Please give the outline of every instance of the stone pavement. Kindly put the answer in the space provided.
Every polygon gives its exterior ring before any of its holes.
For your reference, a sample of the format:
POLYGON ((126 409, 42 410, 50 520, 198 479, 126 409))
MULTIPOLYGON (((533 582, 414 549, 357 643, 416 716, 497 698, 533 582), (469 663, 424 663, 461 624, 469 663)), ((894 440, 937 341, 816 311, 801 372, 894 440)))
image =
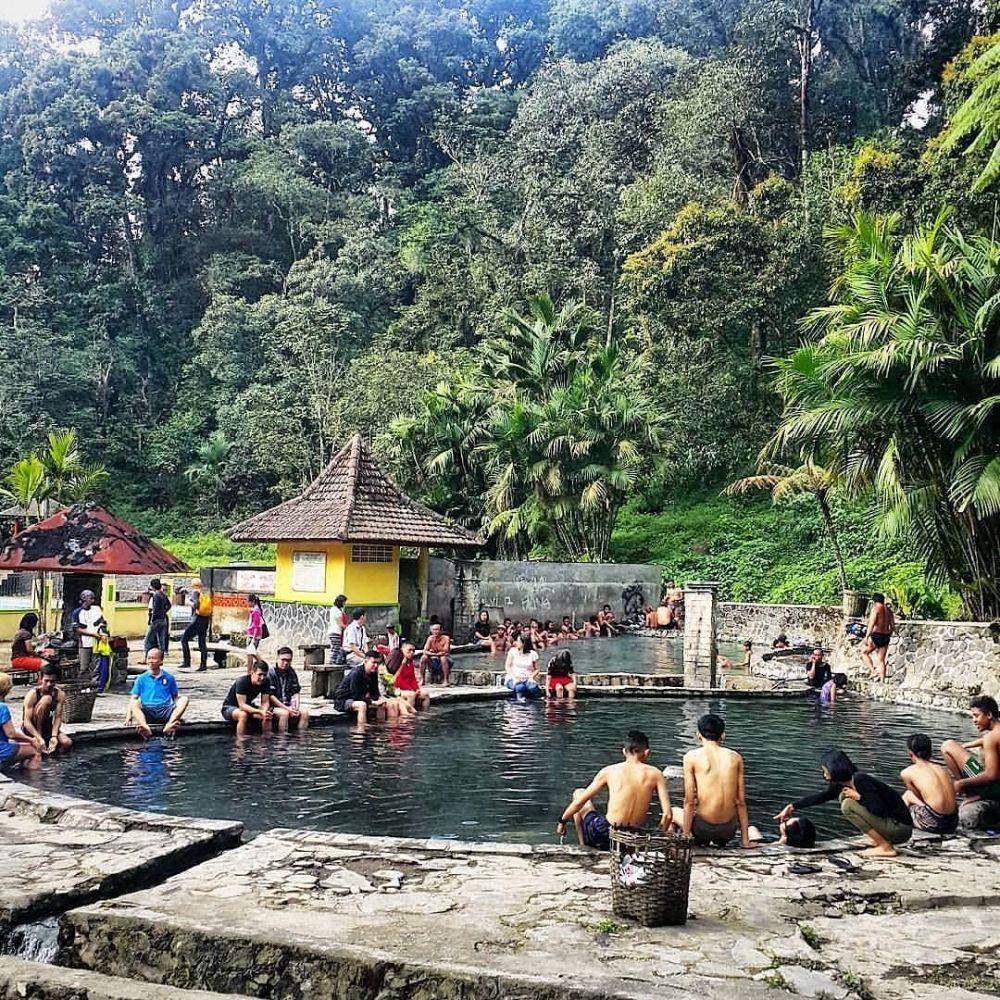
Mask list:
POLYGON ((110 893, 128 891, 191 866, 221 850, 240 843, 242 823, 145 814, 86 801, 46 794, 3 778, 0 782, 0 841, 3 845, 4 863, 0 868, 0 928, 50 915, 110 893))
POLYGON ((685 927, 646 929, 612 915, 606 856, 560 848, 411 841, 277 830, 146 890, 72 911, 64 917, 62 934, 72 965, 161 983, 284 998, 351 998, 579 998, 747 1000, 801 996, 897 1000, 963 1000, 999 991, 1000 907, 995 899, 1000 846, 984 841, 920 842, 894 862, 864 861, 856 855, 781 851, 721 852, 697 858, 692 877, 691 918, 685 927))

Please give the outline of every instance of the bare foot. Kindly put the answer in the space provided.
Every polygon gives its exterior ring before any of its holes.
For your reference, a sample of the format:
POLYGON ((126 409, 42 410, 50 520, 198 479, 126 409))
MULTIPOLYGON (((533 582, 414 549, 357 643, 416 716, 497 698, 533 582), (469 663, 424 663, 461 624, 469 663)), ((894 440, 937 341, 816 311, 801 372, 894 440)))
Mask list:
POLYGON ((144 739, 149 739, 152 735, 150 726, 144 723, 142 724, 137 724, 136 728, 140 736, 144 739))
POLYGON ((175 734, 179 726, 179 721, 177 722, 169 723, 164 726, 162 733, 164 737, 167 737, 175 734))
POLYGON ((897 851, 891 845, 883 846, 878 846, 869 848, 861 852, 861 857, 878 858, 892 858, 897 857, 897 851))

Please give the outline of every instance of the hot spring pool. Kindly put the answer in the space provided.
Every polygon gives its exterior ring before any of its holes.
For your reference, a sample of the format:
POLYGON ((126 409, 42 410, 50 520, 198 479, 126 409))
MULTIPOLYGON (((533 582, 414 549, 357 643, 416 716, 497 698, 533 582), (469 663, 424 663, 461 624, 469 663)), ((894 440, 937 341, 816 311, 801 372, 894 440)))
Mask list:
MULTIPOLYGON (((683 674, 683 633, 673 633, 663 639, 625 634, 614 638, 592 638, 568 642, 540 651, 540 661, 543 669, 551 657, 567 649, 573 658, 574 669, 577 674, 602 673, 664 674, 683 674)), ((454 668, 458 670, 476 669, 494 669, 498 672, 503 671, 504 655, 472 654, 458 654, 454 660, 454 668)), ((719 643, 719 652, 736 662, 742 662, 743 654, 741 644, 719 643)))
MULTIPOLYGON (((857 700, 822 709, 811 700, 633 699, 583 698, 575 704, 517 706, 509 701, 443 705, 393 726, 371 725, 361 733, 346 725, 313 728, 304 736, 252 736, 238 744, 230 734, 183 735, 175 741, 83 744, 66 757, 47 759, 41 771, 20 779, 46 790, 85 797, 133 809, 242 820, 251 833, 280 825, 377 835, 554 842, 553 827, 575 786, 585 784, 601 766, 619 759, 623 732, 634 726, 645 731, 652 742, 651 764, 676 765, 692 744, 696 718, 705 711, 718 711, 726 718, 728 743, 745 755, 751 821, 771 831, 773 814, 791 798, 822 787, 816 760, 825 749, 843 747, 859 766, 896 785, 905 760, 905 737, 914 731, 928 732, 935 744, 948 737, 972 738, 968 723, 962 717, 857 700)), ((832 804, 809 812, 823 834, 842 835, 850 831, 832 804)))

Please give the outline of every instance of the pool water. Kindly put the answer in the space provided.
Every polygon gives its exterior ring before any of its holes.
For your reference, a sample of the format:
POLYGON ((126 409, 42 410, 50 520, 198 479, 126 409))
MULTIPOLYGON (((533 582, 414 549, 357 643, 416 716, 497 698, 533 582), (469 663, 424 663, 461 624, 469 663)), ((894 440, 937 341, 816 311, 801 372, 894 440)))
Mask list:
MULTIPOLYGON (((542 671, 550 658, 565 650, 571 653, 575 673, 579 674, 600 673, 663 674, 683 674, 683 633, 673 632, 664 638, 624 635, 613 638, 593 638, 571 641, 538 651, 542 671)), ((503 669, 505 654, 473 654, 458 654, 455 659, 455 668, 460 670, 473 669, 503 669)), ((736 662, 742 662, 743 654, 741 644, 719 643, 719 652, 736 662)))
MULTIPOLYGON (((619 760, 623 734, 633 726, 647 732, 652 747, 651 764, 679 765, 684 752, 693 747, 696 718, 706 711, 718 711, 727 721, 727 743, 745 755, 751 822, 773 831, 772 816, 790 799, 822 788, 817 762, 822 751, 842 747, 860 767, 895 785, 905 761, 905 739, 911 732, 926 731, 937 746, 946 737, 970 738, 972 724, 958 716, 856 700, 822 708, 811 700, 669 699, 635 700, 584 698, 575 703, 517 705, 510 701, 443 705, 393 725, 315 727, 306 734, 251 736, 238 742, 230 734, 183 735, 176 740, 82 745, 66 757, 46 759, 42 770, 20 778, 45 789, 141 810, 242 820, 250 832, 284 826, 379 835, 554 842, 553 826, 576 786, 587 784, 599 767, 619 760)), ((824 835, 850 833, 833 803, 810 810, 810 816, 824 835)))

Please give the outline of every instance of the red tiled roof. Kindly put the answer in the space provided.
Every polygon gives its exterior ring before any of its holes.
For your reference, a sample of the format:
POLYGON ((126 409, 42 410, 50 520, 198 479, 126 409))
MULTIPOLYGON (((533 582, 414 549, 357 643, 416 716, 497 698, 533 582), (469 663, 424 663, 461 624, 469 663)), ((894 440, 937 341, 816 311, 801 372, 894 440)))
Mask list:
POLYGON ((108 574, 147 574, 188 572, 189 568, 180 560, 127 523, 117 518, 104 508, 92 503, 83 503, 60 511, 17 534, 0 550, 0 570, 23 570, 74 573, 108 574))
POLYGON ((227 535, 235 541, 299 541, 380 542, 419 546, 478 547, 483 543, 470 532, 451 524, 443 517, 404 494, 378 467, 360 434, 355 434, 300 496, 253 516, 230 529, 227 535))

